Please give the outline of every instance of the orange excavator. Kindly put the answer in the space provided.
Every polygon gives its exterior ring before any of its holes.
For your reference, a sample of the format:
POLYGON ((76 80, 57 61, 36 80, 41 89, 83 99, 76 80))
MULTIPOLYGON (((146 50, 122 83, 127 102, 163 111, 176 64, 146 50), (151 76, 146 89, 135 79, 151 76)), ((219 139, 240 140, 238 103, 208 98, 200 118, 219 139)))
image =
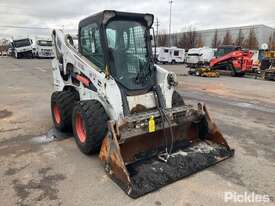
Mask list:
POLYGON ((210 61, 210 65, 211 69, 224 73, 228 73, 228 72, 233 76, 243 76, 246 72, 250 72, 252 70, 253 62, 252 55, 253 57, 253 53, 251 50, 247 50, 240 48, 242 47, 231 45, 224 45, 220 47, 219 47, 217 51, 215 53, 215 57, 210 61))

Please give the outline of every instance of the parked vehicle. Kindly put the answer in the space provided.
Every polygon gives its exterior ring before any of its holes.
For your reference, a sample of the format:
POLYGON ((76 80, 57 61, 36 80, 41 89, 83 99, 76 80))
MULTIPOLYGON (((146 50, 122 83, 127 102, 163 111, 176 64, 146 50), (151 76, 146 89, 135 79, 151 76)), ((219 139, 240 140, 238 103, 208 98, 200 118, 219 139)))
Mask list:
POLYGON ((19 38, 15 39, 12 39, 10 42, 9 48, 8 51, 9 55, 13 56, 18 59, 19 58, 28 57, 26 58, 31 58, 33 57, 32 48, 32 40, 29 38, 19 38))
POLYGON ((260 69, 259 72, 264 80, 274 80, 275 82, 275 51, 266 50, 265 52, 264 50, 264 56, 262 60, 260 65, 260 69))
POLYGON ((39 58, 53 58, 54 56, 52 45, 52 40, 49 38, 47 38, 35 37, 34 41, 32 46, 33 56, 39 58))
POLYGON ((7 51, 1 51, 0 54, 0 56, 7 56, 7 51))
POLYGON ((272 61, 270 66, 269 69, 265 70, 261 72, 262 76, 263 79, 266 80, 275 81, 275 59, 272 60, 274 61, 272 61))
POLYGON ((158 47, 157 50, 156 54, 157 62, 164 63, 176 64, 177 63, 184 63, 185 57, 185 49, 174 47, 158 47))
POLYGON ((136 198, 146 194, 233 156, 235 151, 230 148, 223 136, 211 118, 205 105, 200 103, 195 106, 185 104, 183 98, 176 90, 176 74, 166 70, 155 64, 152 57, 152 50, 150 30, 154 21, 154 16, 150 14, 130 13, 107 10, 88 17, 79 23, 79 49, 77 50, 73 44, 72 37, 61 30, 54 30, 52 34, 54 45, 55 57, 52 62, 52 67, 54 91, 51 98, 51 104, 52 116, 55 127, 63 132, 73 130, 76 143, 81 151, 85 154, 92 154, 100 150, 99 156, 103 163, 106 172, 131 198, 136 198))
POLYGON ((230 45, 225 45, 220 47, 219 47, 216 53, 215 54, 215 58, 212 59, 210 63, 210 67, 216 70, 222 70, 226 72, 228 72, 233 76, 242 76, 247 72, 251 72, 252 70, 253 58, 252 60, 253 52, 254 51, 249 50, 245 50, 238 46, 230 45))
POLYGON ((255 72, 259 70, 260 68, 260 59, 259 61, 260 55, 260 50, 253 50, 253 54, 252 59, 253 63, 252 64, 252 72, 255 72))
POLYGON ((187 63, 188 67, 195 68, 203 65, 200 64, 202 63, 201 60, 201 55, 202 55, 200 51, 202 50, 199 48, 191 48, 193 49, 189 49, 187 53, 186 60, 186 65, 187 63))
POLYGON ((220 77, 220 76, 219 72, 218 72, 214 70, 209 67, 203 67, 191 68, 190 66, 188 73, 191 75, 199 76, 204 77, 220 77))
POLYGON ((186 62, 189 67, 196 68, 202 66, 210 65, 209 64, 210 62, 213 57, 214 57, 215 49, 206 47, 201 47, 203 48, 193 48, 188 50, 186 57, 186 62))

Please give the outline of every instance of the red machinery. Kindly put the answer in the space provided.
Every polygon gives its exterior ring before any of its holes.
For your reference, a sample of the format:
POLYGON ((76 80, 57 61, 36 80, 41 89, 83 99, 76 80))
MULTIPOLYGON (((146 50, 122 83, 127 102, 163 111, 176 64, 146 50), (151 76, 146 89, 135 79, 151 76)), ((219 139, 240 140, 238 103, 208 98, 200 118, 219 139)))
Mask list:
POLYGON ((215 58, 213 58, 210 62, 210 66, 212 69, 229 71, 230 72, 232 76, 242 76, 247 72, 252 70, 253 60, 252 61, 253 52, 250 50, 244 50, 240 47, 236 46, 220 46, 215 54, 215 58))

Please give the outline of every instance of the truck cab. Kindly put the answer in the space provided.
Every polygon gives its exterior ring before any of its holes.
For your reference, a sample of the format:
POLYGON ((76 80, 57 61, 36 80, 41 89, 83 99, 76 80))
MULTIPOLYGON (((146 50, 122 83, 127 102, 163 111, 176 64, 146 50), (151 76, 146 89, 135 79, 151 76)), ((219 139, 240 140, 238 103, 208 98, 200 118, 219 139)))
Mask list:
POLYGON ((38 58, 53 58, 54 56, 52 45, 52 40, 49 38, 42 38, 36 37, 34 41, 33 48, 33 55, 38 58))
POLYGON ((9 53, 13 56, 18 59, 24 57, 31 58, 33 57, 32 50, 32 40, 29 38, 17 38, 19 39, 15 39, 11 40, 9 51, 9 53))
POLYGON ((191 68, 195 68, 200 66, 202 65, 201 58, 202 54, 201 52, 201 48, 191 48, 193 49, 189 49, 187 53, 186 60, 187 65, 191 68))

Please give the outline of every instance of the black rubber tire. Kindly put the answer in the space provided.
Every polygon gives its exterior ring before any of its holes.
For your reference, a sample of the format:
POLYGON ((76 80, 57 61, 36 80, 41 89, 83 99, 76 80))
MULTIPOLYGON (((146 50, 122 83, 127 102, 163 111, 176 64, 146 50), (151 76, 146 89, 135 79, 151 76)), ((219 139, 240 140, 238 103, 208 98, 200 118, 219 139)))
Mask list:
POLYGON ((97 153, 99 150, 103 140, 106 135, 108 130, 107 127, 108 116, 106 113, 104 108, 101 103, 95 100, 91 100, 87 101, 81 101, 77 103, 73 111, 72 119, 73 129, 75 140, 79 148, 83 153, 87 155, 95 153, 97 153), (81 142, 76 130, 76 122, 77 114, 79 114, 82 118, 86 133, 86 137, 85 142, 81 142))
POLYGON ((174 91, 172 97, 172 107, 177 107, 185 105, 185 103, 181 95, 176 91, 174 91))
POLYGON ((227 68, 230 72, 231 70, 231 76, 233 77, 237 77, 237 73, 233 65, 232 64, 228 64, 227 68))
POLYGON ((244 77, 245 76, 245 72, 240 72, 236 75, 239 77, 244 77))
POLYGON ((64 91, 60 92, 54 92, 51 97, 51 108, 54 125, 57 129, 63 132, 70 131, 72 131, 72 114, 74 106, 76 102, 77 101, 76 96, 73 92, 69 91, 64 91), (55 104, 59 108, 61 119, 62 120, 58 123, 55 118, 54 113, 54 108, 55 104))

